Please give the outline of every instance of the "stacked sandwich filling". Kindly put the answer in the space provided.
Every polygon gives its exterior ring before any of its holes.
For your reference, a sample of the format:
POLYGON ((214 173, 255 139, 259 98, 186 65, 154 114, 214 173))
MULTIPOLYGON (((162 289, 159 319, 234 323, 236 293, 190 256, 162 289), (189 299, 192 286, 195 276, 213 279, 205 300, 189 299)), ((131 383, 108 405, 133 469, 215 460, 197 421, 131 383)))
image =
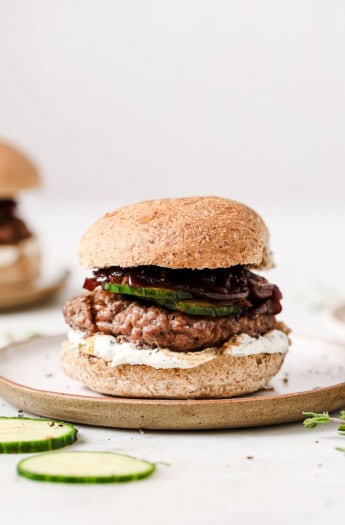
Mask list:
POLYGON ((17 215, 17 205, 15 201, 11 199, 0 199, 0 246, 16 244, 23 240, 30 238, 32 235, 24 222, 17 215))
POLYGON ((26 225, 23 220, 18 217, 16 211, 16 202, 11 199, 0 199, 0 286, 16 284, 28 282, 37 275, 39 258, 39 249, 37 239, 31 232, 26 225))
POLYGON ((278 287, 243 266, 210 270, 176 270, 151 266, 124 269, 117 267, 95 270, 92 277, 85 280, 84 287, 88 292, 84 295, 80 295, 67 302, 64 308, 65 320, 71 329, 69 339, 74 346, 112 361, 114 365, 124 362, 132 364, 148 364, 152 358, 145 360, 144 355, 132 357, 139 352, 155 350, 154 356, 157 367, 164 368, 169 366, 188 367, 189 361, 194 366, 224 351, 229 352, 229 345, 233 348, 232 355, 245 355, 261 353, 285 352, 289 344, 284 325, 277 322, 275 315, 281 311, 281 293, 278 287))

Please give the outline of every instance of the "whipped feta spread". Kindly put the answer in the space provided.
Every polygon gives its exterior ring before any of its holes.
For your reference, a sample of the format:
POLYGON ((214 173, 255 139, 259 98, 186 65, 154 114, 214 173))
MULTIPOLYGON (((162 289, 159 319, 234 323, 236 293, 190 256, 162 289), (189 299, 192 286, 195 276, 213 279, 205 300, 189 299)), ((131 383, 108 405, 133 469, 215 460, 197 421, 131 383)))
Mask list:
POLYGON ((0 267, 5 267, 10 266, 18 261, 22 255, 28 256, 35 255, 38 251, 38 242, 35 237, 31 237, 15 244, 0 245, 0 267))
POLYGON ((275 329, 257 338, 252 337, 247 334, 241 334, 232 338, 221 346, 209 348, 194 352, 178 352, 167 349, 139 349, 134 345, 128 342, 118 343, 112 335, 98 334, 88 337, 81 331, 69 329, 68 336, 71 348, 75 350, 79 350, 111 362, 112 367, 125 364, 134 365, 146 365, 158 369, 179 368, 183 369, 194 368, 223 355, 231 355, 240 357, 263 353, 269 354, 278 353, 286 353, 289 345, 289 338, 283 331, 275 329))

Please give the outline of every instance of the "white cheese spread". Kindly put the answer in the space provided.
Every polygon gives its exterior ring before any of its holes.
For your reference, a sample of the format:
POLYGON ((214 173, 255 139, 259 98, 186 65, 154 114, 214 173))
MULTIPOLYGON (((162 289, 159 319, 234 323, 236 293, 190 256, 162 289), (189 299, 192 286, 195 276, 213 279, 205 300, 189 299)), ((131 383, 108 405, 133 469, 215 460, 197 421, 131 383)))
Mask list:
POLYGON ((30 256, 35 255, 38 251, 38 242, 35 237, 31 237, 19 242, 16 244, 0 245, 0 267, 7 267, 12 265, 16 263, 22 255, 30 256))
POLYGON ((263 353, 269 354, 278 353, 286 353, 289 345, 289 338, 283 331, 275 329, 257 338, 252 337, 246 334, 235 336, 219 347, 214 347, 194 352, 178 352, 167 349, 139 349, 134 345, 128 342, 118 343, 112 335, 98 334, 88 338, 83 332, 69 329, 68 336, 72 349, 79 349, 87 353, 111 362, 111 367, 125 364, 134 365, 146 365, 158 369, 178 368, 185 369, 196 367, 222 355, 231 355, 240 357, 263 353))

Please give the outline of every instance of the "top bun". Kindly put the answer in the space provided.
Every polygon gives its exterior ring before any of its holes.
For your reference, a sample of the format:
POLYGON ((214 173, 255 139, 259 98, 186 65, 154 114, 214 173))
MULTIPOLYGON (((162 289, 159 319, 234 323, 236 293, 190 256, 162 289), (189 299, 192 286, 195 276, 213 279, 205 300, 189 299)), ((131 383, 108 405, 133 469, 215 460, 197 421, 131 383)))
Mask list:
POLYGON ((104 215, 89 228, 80 240, 78 250, 79 263, 88 268, 105 268, 113 266, 132 267, 143 265, 153 265, 175 269, 187 268, 191 269, 218 268, 225 268, 237 265, 246 265, 262 269, 273 265, 268 245, 269 233, 261 217, 250 208, 238 202, 213 196, 154 200, 147 201, 120 208, 104 215))
POLYGON ((0 198, 12 198, 18 191, 39 186, 40 182, 38 172, 35 166, 30 159, 9 144, 0 142, 0 198))

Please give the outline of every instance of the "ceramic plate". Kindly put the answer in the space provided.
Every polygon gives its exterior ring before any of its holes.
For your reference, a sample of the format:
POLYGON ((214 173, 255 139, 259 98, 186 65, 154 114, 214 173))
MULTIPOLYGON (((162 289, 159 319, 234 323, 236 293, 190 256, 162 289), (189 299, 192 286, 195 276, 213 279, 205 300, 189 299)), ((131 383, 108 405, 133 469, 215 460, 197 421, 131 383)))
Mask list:
POLYGON ((33 414, 79 423, 117 428, 176 429, 211 429, 248 427, 303 420, 303 411, 329 411, 345 407, 345 347, 331 342, 294 335, 293 343, 280 373, 272 380, 269 388, 247 396, 229 399, 205 400, 157 400, 118 398, 97 394, 84 387, 79 383, 64 376, 59 365, 60 346, 64 336, 49 336, 13 344, 0 350, 0 395, 15 406, 33 414))

